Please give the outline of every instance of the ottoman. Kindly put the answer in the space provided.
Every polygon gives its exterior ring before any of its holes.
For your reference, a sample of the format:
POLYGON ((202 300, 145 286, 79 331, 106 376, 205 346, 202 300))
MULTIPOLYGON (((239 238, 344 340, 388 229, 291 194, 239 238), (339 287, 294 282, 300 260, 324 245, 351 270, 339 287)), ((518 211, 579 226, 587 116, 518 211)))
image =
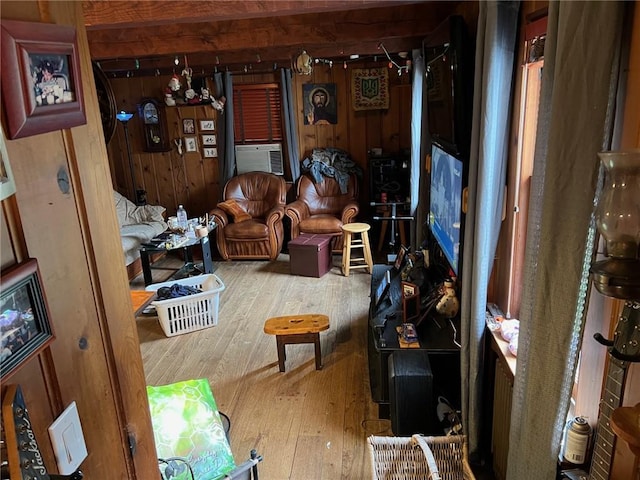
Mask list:
POLYGON ((321 277, 331 269, 332 262, 331 242, 333 235, 309 234, 302 233, 296 238, 287 243, 290 256, 290 268, 291 274, 318 278, 321 277))

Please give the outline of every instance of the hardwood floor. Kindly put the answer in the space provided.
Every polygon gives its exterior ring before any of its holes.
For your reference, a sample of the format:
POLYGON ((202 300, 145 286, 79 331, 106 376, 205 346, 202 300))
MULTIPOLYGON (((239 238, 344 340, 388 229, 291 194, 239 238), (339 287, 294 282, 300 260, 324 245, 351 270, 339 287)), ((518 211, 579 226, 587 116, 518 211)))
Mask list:
MULTIPOLYGON (((360 270, 345 278, 339 270, 340 256, 334 256, 332 270, 320 279, 289 275, 289 256, 283 253, 275 262, 254 261, 216 262, 216 274, 226 286, 221 293, 217 326, 171 338, 165 336, 155 316, 140 316, 137 321, 146 378, 149 385, 160 385, 193 378, 208 378, 219 408, 231 418, 230 442, 237 464, 247 459, 252 448, 264 457, 259 469, 262 480, 370 479, 369 455, 365 440, 370 434, 391 435, 390 421, 378 419, 378 406, 372 401, 369 388, 366 343, 370 275, 360 270), (330 329, 320 334, 323 363, 323 370, 315 370, 313 344, 287 345, 286 373, 279 372, 275 337, 263 333, 263 322, 270 317, 298 313, 321 313, 330 316, 330 329)), ((154 281, 163 281, 171 272, 154 270, 154 281)), ((141 276, 131 282, 131 289, 144 288, 141 276)), ((179 261, 170 257, 161 261, 169 265, 179 261)))

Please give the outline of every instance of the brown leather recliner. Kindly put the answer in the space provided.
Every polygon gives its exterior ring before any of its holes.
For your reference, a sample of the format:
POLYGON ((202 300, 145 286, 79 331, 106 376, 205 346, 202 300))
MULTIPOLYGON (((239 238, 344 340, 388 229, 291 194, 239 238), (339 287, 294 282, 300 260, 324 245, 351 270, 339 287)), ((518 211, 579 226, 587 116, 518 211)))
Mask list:
POLYGON ((350 175, 347 192, 342 194, 339 184, 334 178, 325 176, 323 182, 315 183, 310 175, 304 174, 298 180, 296 200, 285 207, 285 213, 291 220, 291 239, 295 239, 302 233, 335 235, 332 244, 332 251, 336 253, 342 253, 342 225, 353 222, 359 211, 358 196, 358 182, 355 174, 350 175))
POLYGON ((224 260, 235 259, 264 259, 275 260, 281 252, 283 242, 284 230, 283 226, 284 208, 286 201, 286 184, 283 177, 263 172, 249 172, 231 178, 224 187, 223 197, 224 201, 209 213, 216 224, 216 239, 218 250, 224 260))

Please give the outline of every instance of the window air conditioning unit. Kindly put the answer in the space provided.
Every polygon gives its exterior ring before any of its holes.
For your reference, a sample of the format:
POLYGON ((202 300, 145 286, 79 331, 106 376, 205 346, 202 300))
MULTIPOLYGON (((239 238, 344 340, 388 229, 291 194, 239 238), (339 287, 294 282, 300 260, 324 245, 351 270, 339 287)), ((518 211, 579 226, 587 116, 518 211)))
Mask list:
POLYGON ((281 144, 257 144, 253 145, 239 145, 235 146, 237 173, 240 174, 253 171, 260 171, 267 172, 279 175, 283 175, 284 173, 281 144))

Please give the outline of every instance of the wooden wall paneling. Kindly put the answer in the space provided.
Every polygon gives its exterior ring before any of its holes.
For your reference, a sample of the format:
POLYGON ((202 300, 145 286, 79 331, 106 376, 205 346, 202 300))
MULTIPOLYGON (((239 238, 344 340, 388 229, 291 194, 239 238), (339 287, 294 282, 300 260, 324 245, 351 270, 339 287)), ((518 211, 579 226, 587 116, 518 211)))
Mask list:
MULTIPOLYGON (((640 103, 640 5, 635 1, 633 13, 632 30, 629 57, 629 67, 627 73, 627 89, 624 107, 623 126, 620 149, 640 149, 640 113, 638 107, 640 103)), ((640 477, 640 458, 634 455, 625 441, 618 441, 613 461, 612 478, 633 478, 634 473, 636 480, 640 477)), ((633 363, 628 367, 627 380, 623 400, 623 405, 629 407, 640 403, 640 363, 633 363)), ((612 327, 617 323, 617 318, 611 318, 612 327)), ((612 338, 611 333, 607 338, 612 338)))
POLYGON ((12 197, 10 197, 2 202, 2 207, 0 210, 0 268, 4 269, 9 267, 16 263, 16 260, 12 243, 12 239, 9 232, 9 228, 5 214, 5 208, 9 208, 9 202, 12 197))
MULTIPOLYGON (((328 78, 327 83, 336 83, 336 106, 338 114, 337 124, 333 126, 333 139, 331 140, 335 148, 339 148, 350 153, 350 137, 351 127, 349 111, 350 107, 350 94, 349 69, 344 69, 340 64, 337 68, 325 68, 328 78)), ((329 133, 328 129, 323 131, 329 133)))
MULTIPOLYGON (((390 85, 391 105, 388 111, 375 110, 354 112, 352 104, 351 79, 352 69, 370 66, 387 66, 384 62, 362 62, 348 63, 346 70, 339 61, 331 67, 323 64, 316 65, 311 76, 293 75, 293 84, 300 160, 306 158, 314 148, 334 147, 344 149, 365 172, 361 185, 361 198, 366 200, 368 196, 368 180, 366 175, 369 149, 382 146, 386 153, 394 153, 403 148, 410 148, 410 78, 407 74, 399 78, 394 70, 390 71, 390 85), (302 89, 305 83, 336 83, 337 125, 304 125, 302 89)), ((148 154, 142 151, 139 118, 129 122, 138 180, 143 181, 149 203, 156 203, 166 206, 168 215, 173 214, 179 203, 183 203, 188 211, 200 211, 215 203, 222 185, 218 184, 218 160, 202 159, 201 131, 197 130, 199 150, 198 155, 185 152, 184 159, 179 156, 174 147, 170 153, 160 154, 148 154)), ((126 106, 130 111, 143 96, 159 97, 169 79, 166 75, 155 77, 139 77, 134 77, 114 79, 112 83, 119 107, 126 106)), ((181 118, 210 118, 207 110, 213 111, 211 107, 178 106, 165 108, 171 140, 183 136, 181 118)), ((128 177, 122 127, 109 146, 109 156, 120 155, 123 159, 110 161, 121 171, 113 175, 118 181, 118 188, 125 184, 128 192, 130 181, 122 181, 128 177)), ((240 84, 280 82, 280 73, 261 70, 259 64, 254 64, 249 72, 234 75, 234 83, 240 84)))
POLYGON ((372 141, 376 142, 380 131, 379 122, 377 123, 378 127, 370 131, 369 124, 376 124, 376 118, 379 119, 379 116, 373 115, 369 112, 355 111, 353 108, 353 92, 351 82, 351 77, 352 69, 349 67, 345 81, 345 88, 347 95, 345 103, 345 113, 348 119, 348 148, 346 148, 354 162, 361 167, 363 174, 359 181, 359 195, 360 211, 358 215, 359 219, 366 222, 369 215, 369 208, 367 205, 369 198, 368 164, 368 157, 367 153, 371 146, 372 141))
POLYGON ((116 191, 133 200, 131 189, 131 182, 129 172, 126 147, 124 137, 124 131, 122 126, 119 122, 113 137, 109 143, 107 148, 108 152, 112 183, 116 191))
MULTIPOLYGON (((155 183, 157 190, 157 198, 154 199, 154 203, 166 207, 166 217, 175 215, 179 204, 176 195, 176 172, 182 172, 182 156, 179 155, 176 150, 172 150, 161 157, 154 165, 156 174, 155 179, 155 183)), ((183 177, 179 177, 181 182, 183 177)))
MULTIPOLYGON (((17 194, 29 255, 37 258, 56 336, 56 340, 51 345, 65 405, 75 399, 85 430, 85 439, 89 449, 95 449, 107 438, 120 442, 117 413, 112 403, 102 406, 99 418, 90 411, 96 400, 94 388, 104 393, 111 391, 109 368, 102 347, 101 335, 89 272, 83 254, 85 250, 77 206, 73 196, 61 194, 56 181, 59 169, 69 170, 61 131, 38 135, 38 141, 27 138, 12 142, 11 158, 23 158, 22 162, 12 162, 16 185, 20 187, 17 194), (81 352, 78 345, 81 339, 88 341, 88 348, 81 352), (49 152, 45 157, 40 153, 44 151, 49 152)), ((104 461, 122 466, 122 459, 112 451, 104 451, 104 461)), ((85 131, 87 127, 76 127, 85 131)))
MULTIPOLYGON (((127 111, 135 111, 136 115, 129 123, 132 153, 138 186, 147 191, 147 203, 163 205, 167 208, 167 215, 174 215, 178 204, 184 204, 188 212, 197 212, 206 209, 217 201, 219 188, 217 159, 204 159, 199 128, 199 119, 213 119, 217 122, 217 111, 208 105, 181 105, 174 107, 164 106, 163 111, 168 128, 171 151, 166 152, 152 153, 144 152, 141 123, 137 110, 137 106, 142 98, 151 97, 163 102, 163 94, 170 77, 161 76, 114 79, 112 84, 120 107, 125 106, 127 111), (198 153, 188 153, 183 149, 183 156, 179 156, 174 140, 180 139, 184 142, 185 135, 182 129, 183 118, 193 118, 196 122, 196 132, 192 136, 196 137, 198 142, 198 153)), ((109 146, 109 156, 123 157, 118 160, 111 159, 111 164, 120 171, 113 176, 120 182, 125 177, 124 192, 128 198, 134 199, 129 178, 124 132, 115 135, 109 146)))
POLYGON ((392 99, 397 98, 399 106, 398 121, 399 127, 399 134, 398 138, 399 142, 399 151, 407 150, 411 151, 411 128, 412 106, 412 86, 407 76, 403 76, 406 80, 405 82, 397 86, 394 90, 394 95, 392 95, 392 99))
MULTIPOLYGON (((401 126, 398 121, 401 108, 398 101, 399 97, 396 85, 390 86, 390 102, 388 110, 379 111, 381 118, 382 128, 381 135, 383 152, 391 154, 396 154, 399 150, 399 137, 401 126)), ((391 69, 389 73, 391 79, 397 74, 391 69)))

